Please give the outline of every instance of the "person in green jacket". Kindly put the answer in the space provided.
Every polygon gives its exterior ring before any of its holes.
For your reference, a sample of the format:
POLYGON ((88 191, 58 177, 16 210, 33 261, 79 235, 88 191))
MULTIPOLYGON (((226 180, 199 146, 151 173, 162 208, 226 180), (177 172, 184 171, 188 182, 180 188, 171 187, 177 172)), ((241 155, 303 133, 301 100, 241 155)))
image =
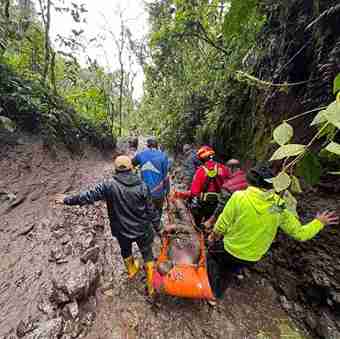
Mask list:
POLYGON ((272 180, 274 175, 269 167, 260 165, 248 171, 247 178, 250 186, 245 191, 238 191, 233 194, 220 215, 209 237, 208 270, 211 284, 217 298, 223 296, 223 288, 221 279, 223 275, 238 271, 242 267, 251 265, 259 261, 266 254, 275 238, 279 228, 288 235, 299 241, 305 241, 313 238, 326 225, 337 224, 339 220, 335 213, 327 211, 317 214, 314 220, 302 226, 296 215, 285 207, 285 202, 273 191, 272 180))

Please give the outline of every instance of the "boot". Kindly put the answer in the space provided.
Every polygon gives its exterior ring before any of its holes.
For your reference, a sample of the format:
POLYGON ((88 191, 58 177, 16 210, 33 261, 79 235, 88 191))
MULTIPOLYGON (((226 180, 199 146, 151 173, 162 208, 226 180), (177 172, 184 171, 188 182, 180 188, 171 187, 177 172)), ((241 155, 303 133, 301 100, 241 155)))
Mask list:
POLYGON ((153 280, 154 262, 152 261, 145 263, 146 278, 146 282, 147 290, 149 296, 153 296, 154 293, 153 280))
POLYGON ((137 274, 140 268, 139 262, 136 260, 135 260, 133 256, 131 256, 125 259, 124 260, 125 265, 128 273, 128 278, 131 279, 137 274))

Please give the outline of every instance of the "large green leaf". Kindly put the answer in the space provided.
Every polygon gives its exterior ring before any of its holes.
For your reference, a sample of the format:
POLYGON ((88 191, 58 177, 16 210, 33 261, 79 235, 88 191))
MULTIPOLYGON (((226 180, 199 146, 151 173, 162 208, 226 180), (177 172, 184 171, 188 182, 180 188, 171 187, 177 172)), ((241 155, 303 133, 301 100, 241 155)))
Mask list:
POLYGON ((272 161, 274 160, 278 160, 293 156, 296 156, 304 152, 305 148, 305 146, 300 144, 287 144, 289 145, 284 145, 277 149, 273 155, 270 160, 272 161))
POLYGON ((302 191, 299 179, 295 176, 291 176, 291 190, 294 192, 298 193, 302 193, 302 191))
POLYGON ((339 144, 335 142, 331 142, 330 145, 329 143, 325 149, 330 152, 335 154, 340 155, 340 144, 339 144))
POLYGON ((326 110, 323 110, 319 112, 314 118, 311 124, 311 126, 326 122, 327 120, 326 115, 325 117, 326 110))
POLYGON ((274 129, 273 136, 274 140, 281 146, 286 144, 293 136, 294 132, 293 127, 286 122, 283 122, 283 123, 274 129))
POLYGON ((321 174, 321 166, 319 160, 317 156, 310 152, 308 152, 303 158, 302 160, 298 162, 297 167, 297 175, 298 175, 303 178, 306 182, 307 183, 311 185, 315 185, 319 183, 321 174))
POLYGON ((326 120, 335 126, 340 129, 340 103, 336 101, 335 101, 331 103, 325 111, 324 114, 326 120))
POLYGON ((291 181, 290 177, 287 173, 283 172, 282 171, 279 175, 274 178, 273 179, 273 185, 276 192, 281 192, 287 189, 290 185, 291 181))
POLYGON ((283 195, 283 198, 286 204, 287 209, 294 214, 297 215, 297 201, 295 197, 287 190, 286 190, 283 195))
POLYGON ((333 85, 333 92, 334 96, 339 90, 340 92, 340 73, 339 73, 334 80, 333 85))

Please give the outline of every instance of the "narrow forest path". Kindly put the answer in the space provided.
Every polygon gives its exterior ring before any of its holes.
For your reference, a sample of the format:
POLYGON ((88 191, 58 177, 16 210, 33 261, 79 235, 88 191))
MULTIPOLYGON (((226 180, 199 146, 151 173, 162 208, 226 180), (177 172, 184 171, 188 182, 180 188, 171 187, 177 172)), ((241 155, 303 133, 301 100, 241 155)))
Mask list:
MULTIPOLYGON (((220 304, 213 308, 200 301, 184 300, 163 296, 154 301, 146 298, 144 288, 144 276, 142 272, 133 283, 128 283, 117 243, 111 238, 104 202, 88 207, 55 206, 51 201, 56 192, 75 191, 88 187, 112 172, 111 164, 91 148, 80 159, 72 159, 67 152, 61 151, 54 157, 39 143, 24 143, 18 146, 2 149, 0 155, 1 180, 0 185, 0 249, 2 256, 0 263, 0 338, 64 338, 108 339, 117 338, 198 338, 252 339, 310 338, 300 333, 281 307, 277 294, 267 281, 248 272, 243 280, 235 280, 220 304), (113 287, 113 296, 107 296, 102 292, 109 287, 113 287)), ((159 239, 155 245, 155 251, 159 251, 159 239)))

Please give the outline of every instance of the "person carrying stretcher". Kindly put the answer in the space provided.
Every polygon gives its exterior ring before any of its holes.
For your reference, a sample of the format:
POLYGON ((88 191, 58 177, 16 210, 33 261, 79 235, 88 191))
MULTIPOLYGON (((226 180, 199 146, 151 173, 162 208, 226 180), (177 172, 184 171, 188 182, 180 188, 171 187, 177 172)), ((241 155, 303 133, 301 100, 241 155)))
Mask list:
POLYGON ((222 212, 229 199, 230 199, 233 193, 237 191, 247 189, 248 185, 245 172, 240 168, 240 164, 239 160, 235 159, 230 159, 227 164, 231 171, 231 177, 223 183, 219 197, 217 206, 214 212, 210 218, 204 224, 205 229, 208 230, 212 228, 218 217, 222 212))
POLYGON ((327 225, 337 224, 339 220, 338 216, 333 212, 325 211, 317 214, 315 219, 302 226, 297 216, 286 207, 285 201, 274 192, 272 181, 275 176, 269 166, 259 164, 248 172, 247 177, 249 187, 245 190, 235 192, 228 201, 222 213, 219 217, 208 239, 210 243, 208 255, 208 271, 210 284, 217 298, 221 298, 228 282, 230 282, 231 274, 237 272, 240 268, 252 265, 260 261, 270 248, 279 229, 296 240, 303 241, 311 239, 327 225))
POLYGON ((197 155, 202 164, 197 170, 192 181, 190 193, 191 201, 191 211, 197 226, 199 226, 210 218, 214 212, 217 206, 222 186, 225 181, 231 177, 231 172, 228 167, 214 160, 215 151, 209 146, 203 146, 198 150, 197 155))

